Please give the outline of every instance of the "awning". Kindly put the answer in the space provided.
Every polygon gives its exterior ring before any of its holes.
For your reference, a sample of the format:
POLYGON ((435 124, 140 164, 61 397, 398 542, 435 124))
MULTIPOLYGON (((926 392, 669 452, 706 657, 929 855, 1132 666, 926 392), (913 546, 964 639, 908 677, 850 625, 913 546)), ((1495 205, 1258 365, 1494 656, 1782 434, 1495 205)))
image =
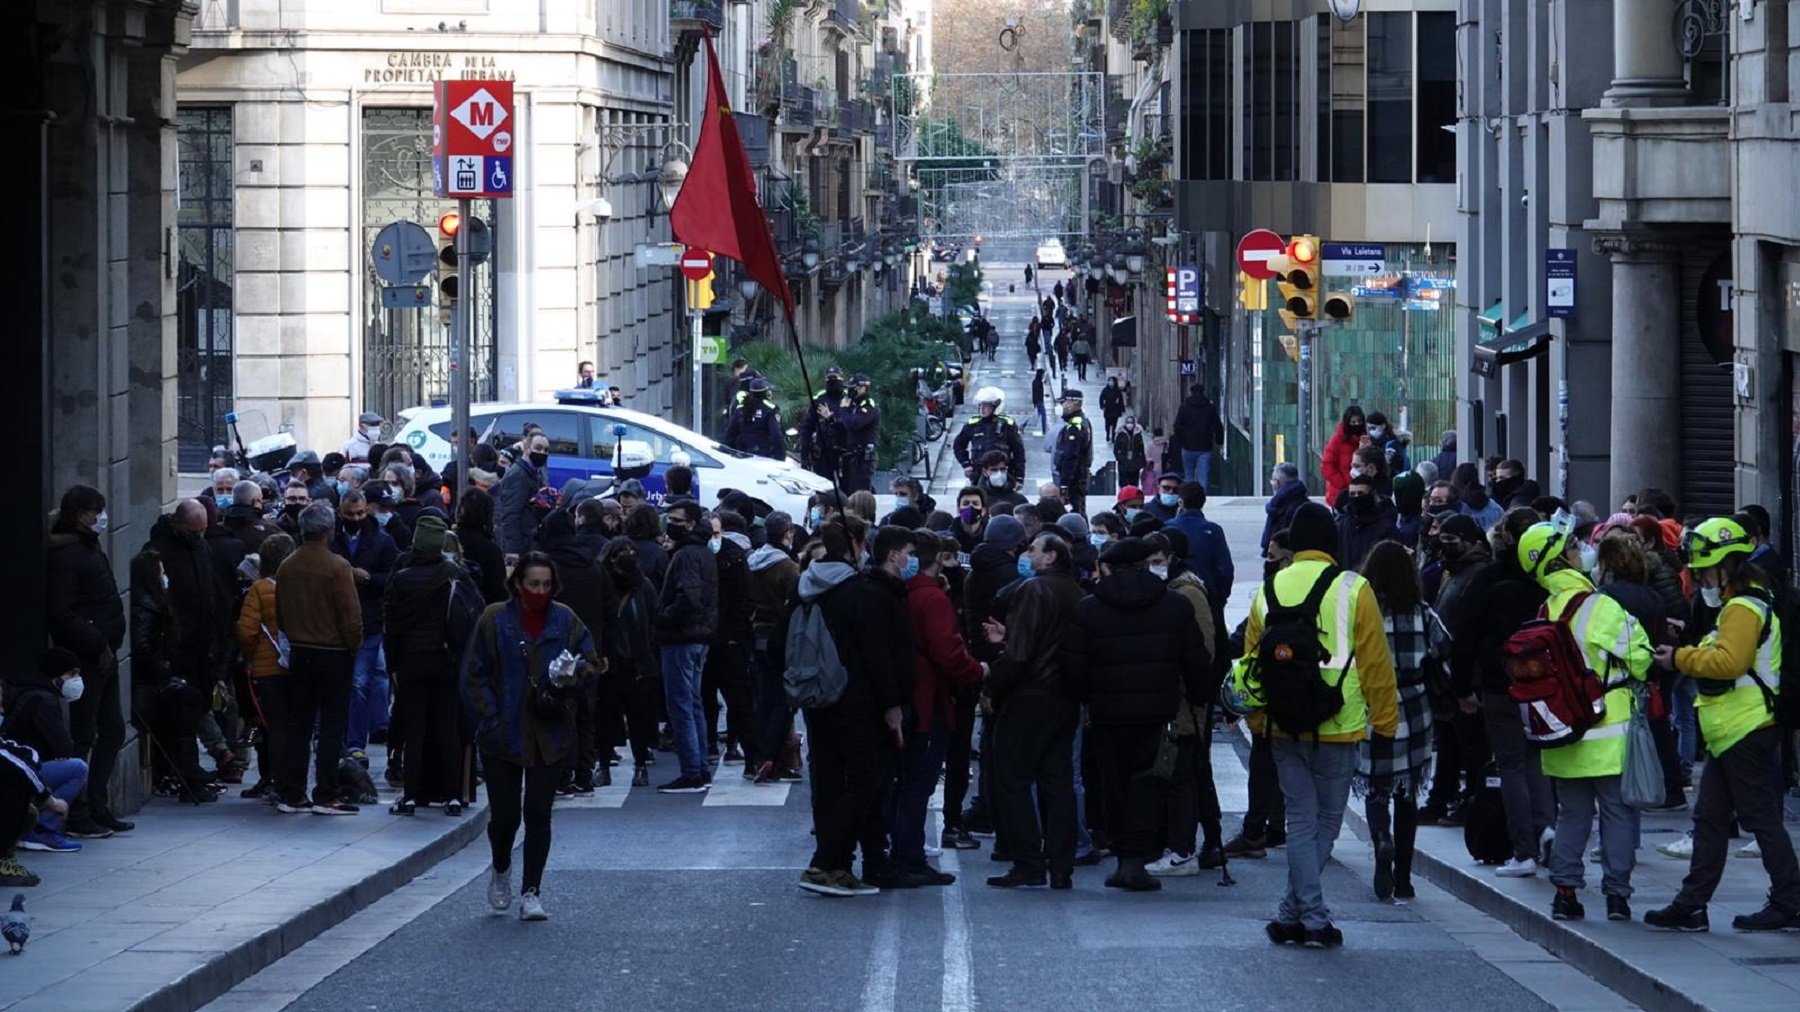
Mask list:
POLYGON ((1498 328, 1499 304, 1486 313, 1478 314, 1484 326, 1492 325, 1495 329, 1480 336, 1473 349, 1472 373, 1482 376, 1494 376, 1500 367, 1526 361, 1546 353, 1550 336, 1549 321, 1545 319, 1531 320, 1528 314, 1522 314, 1503 330, 1498 328))
POLYGON ((1137 319, 1134 315, 1114 319, 1111 325, 1110 344, 1112 348, 1137 347, 1137 319))
POLYGON ((1477 318, 1482 326, 1498 331, 1502 328, 1500 321, 1504 318, 1505 312, 1503 302, 1496 301, 1492 306, 1478 314, 1477 318))

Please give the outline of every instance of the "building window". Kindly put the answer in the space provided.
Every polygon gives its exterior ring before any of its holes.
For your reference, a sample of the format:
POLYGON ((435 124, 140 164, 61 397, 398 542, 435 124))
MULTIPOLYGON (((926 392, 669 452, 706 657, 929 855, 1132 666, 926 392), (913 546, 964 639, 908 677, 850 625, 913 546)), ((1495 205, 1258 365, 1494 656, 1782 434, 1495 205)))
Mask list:
POLYGON ((1367 15, 1367 94, 1368 181, 1372 183, 1406 183, 1412 181, 1413 159, 1413 49, 1412 12, 1372 13, 1367 15))
POLYGON ((1415 180, 1421 183, 1454 183, 1456 176, 1456 137, 1453 131, 1456 117, 1456 63, 1454 14, 1422 12, 1417 15, 1417 162, 1415 180))
POLYGON ((1181 160, 1178 165, 1178 178, 1198 180, 1226 180, 1231 178, 1232 133, 1231 124, 1233 110, 1231 37, 1228 29, 1181 32, 1182 57, 1186 72, 1183 77, 1185 96, 1181 107, 1183 120, 1181 160))
MULTIPOLYGON (((450 332, 435 309, 386 309, 381 294, 387 283, 378 278, 368 257, 360 257, 364 278, 362 334, 363 384, 361 410, 373 410, 392 420, 401 409, 450 399, 450 332)), ((433 196, 430 108, 364 108, 362 123, 362 240, 357 250, 369 250, 382 228, 397 221, 418 224, 440 245, 448 241, 437 229, 441 216, 456 209, 456 201, 433 196)), ((461 278, 464 297, 476 298, 473 341, 472 402, 496 398, 495 308, 491 283, 473 284, 461 278)), ((473 201, 472 214, 497 227, 492 200, 473 201)), ((472 269, 477 277, 493 278, 493 259, 486 266, 472 269)), ((420 282, 435 286, 435 274, 420 282)), ((496 250, 504 240, 495 230, 496 250)))
POLYGON ((184 470, 203 470, 212 446, 227 442, 223 416, 231 410, 234 392, 233 327, 233 136, 231 107, 183 107, 178 113, 177 134, 179 166, 178 261, 176 282, 178 386, 177 398, 179 466, 184 470))
POLYGON ((1331 18, 1329 82, 1320 89, 1329 93, 1331 111, 1330 180, 1342 183, 1359 183, 1364 181, 1364 129, 1366 105, 1366 17, 1347 24, 1331 18))
POLYGON ((1247 26, 1244 68, 1245 93, 1248 99, 1248 120, 1245 134, 1244 169, 1247 180, 1266 181, 1272 178, 1272 145, 1274 110, 1273 65, 1273 23, 1258 22, 1247 26))

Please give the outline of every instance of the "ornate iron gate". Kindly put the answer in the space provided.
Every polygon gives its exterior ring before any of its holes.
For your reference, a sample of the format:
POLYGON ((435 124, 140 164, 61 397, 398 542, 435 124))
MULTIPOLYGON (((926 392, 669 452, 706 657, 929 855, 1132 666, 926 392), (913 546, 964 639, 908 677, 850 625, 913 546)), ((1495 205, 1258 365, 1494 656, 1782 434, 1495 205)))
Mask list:
MULTIPOLYGON (((431 111, 427 108, 368 108, 363 111, 363 170, 361 244, 353 252, 361 264, 364 278, 363 323, 363 400, 358 410, 375 410, 391 421, 402 408, 448 401, 450 394, 450 331, 434 308, 402 310, 383 309, 381 295, 383 283, 375 274, 367 252, 381 228, 395 221, 415 222, 442 240, 437 223, 442 215, 455 209, 455 202, 434 196, 431 157, 431 111)), ((490 264, 482 268, 483 284, 462 283, 477 298, 473 341, 472 402, 490 401, 496 398, 497 344, 490 264)), ((495 225, 493 201, 476 201, 474 214, 495 225)), ((436 286, 435 274, 424 282, 436 286)))

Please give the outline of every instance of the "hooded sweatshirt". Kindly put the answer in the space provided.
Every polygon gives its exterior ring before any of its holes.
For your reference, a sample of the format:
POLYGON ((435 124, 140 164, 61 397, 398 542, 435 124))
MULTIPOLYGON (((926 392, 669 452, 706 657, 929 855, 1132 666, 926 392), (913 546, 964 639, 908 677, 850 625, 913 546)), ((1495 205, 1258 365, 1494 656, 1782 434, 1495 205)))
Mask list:
POLYGON ((818 603, 849 679, 843 696, 832 708, 868 712, 870 716, 911 701, 914 681, 912 637, 905 602, 905 587, 898 578, 878 569, 861 575, 844 561, 829 560, 812 563, 800 576, 796 590, 801 603, 818 603))

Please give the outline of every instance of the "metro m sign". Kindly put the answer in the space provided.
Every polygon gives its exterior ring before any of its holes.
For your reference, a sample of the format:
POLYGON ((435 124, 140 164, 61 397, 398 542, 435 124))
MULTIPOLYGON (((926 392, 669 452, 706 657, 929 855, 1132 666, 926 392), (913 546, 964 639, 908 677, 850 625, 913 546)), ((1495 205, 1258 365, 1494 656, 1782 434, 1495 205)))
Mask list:
POLYGON ((435 85, 433 125, 434 191, 438 197, 510 197, 512 189, 515 117, 513 110, 513 83, 509 81, 475 80, 442 80, 435 85))

